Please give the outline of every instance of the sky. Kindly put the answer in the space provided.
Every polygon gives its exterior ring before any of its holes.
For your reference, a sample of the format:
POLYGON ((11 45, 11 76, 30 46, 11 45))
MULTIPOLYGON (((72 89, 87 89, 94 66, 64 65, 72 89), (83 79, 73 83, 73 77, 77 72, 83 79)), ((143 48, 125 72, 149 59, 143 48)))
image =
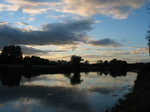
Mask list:
POLYGON ((147 40, 145 39, 147 31, 149 30, 150 18, 150 10, 147 10, 148 5, 150 2, 150 0, 74 0, 10 0, 1 0, 0 3, 0 50, 2 50, 4 46, 15 45, 21 46, 22 50, 24 56, 29 56, 33 55, 38 56, 51 60, 70 60, 70 57, 73 55, 81 56, 84 60, 89 60, 90 63, 94 63, 98 60, 109 61, 115 58, 119 60, 124 60, 129 63, 142 62, 149 62, 150 59, 148 51, 147 40))

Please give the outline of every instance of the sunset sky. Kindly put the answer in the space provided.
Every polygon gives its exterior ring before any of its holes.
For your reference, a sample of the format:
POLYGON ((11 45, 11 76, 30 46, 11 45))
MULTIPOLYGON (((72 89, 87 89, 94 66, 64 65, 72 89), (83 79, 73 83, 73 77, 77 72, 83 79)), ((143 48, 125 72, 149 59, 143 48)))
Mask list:
POLYGON ((51 60, 70 60, 70 55, 76 55, 81 56, 85 60, 89 60, 91 64, 99 60, 110 60, 114 58, 121 60, 125 60, 130 63, 137 62, 148 62, 150 59, 148 52, 147 40, 145 38, 146 33, 149 29, 150 19, 150 11, 147 10, 148 4, 150 0, 0 0, 0 50, 7 45, 17 45, 21 46, 24 55, 34 55, 51 60))

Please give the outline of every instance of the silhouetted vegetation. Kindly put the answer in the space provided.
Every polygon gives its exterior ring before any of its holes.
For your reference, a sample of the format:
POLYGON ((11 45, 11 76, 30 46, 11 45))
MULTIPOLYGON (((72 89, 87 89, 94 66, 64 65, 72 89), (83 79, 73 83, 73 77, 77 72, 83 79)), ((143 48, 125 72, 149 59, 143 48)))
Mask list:
POLYGON ((25 56, 23 61, 25 65, 26 64, 37 65, 49 65, 49 60, 47 59, 41 58, 37 56, 30 56, 32 57, 28 56, 25 56))
POLYGON ((130 91, 132 92, 126 95, 122 98, 118 100, 114 106, 112 107, 110 111, 113 112, 150 112, 150 101, 149 103, 150 95, 150 71, 149 66, 150 68, 150 63, 148 64, 147 65, 147 66, 140 71, 138 72, 138 76, 135 82, 135 84, 132 91, 130 91))
MULTIPOLYGON (((150 54, 150 30, 148 30, 146 36, 147 41, 148 40, 149 52, 149 56, 150 54)), ((150 2, 148 5, 148 10, 150 10, 150 2)), ((150 24, 149 27, 150 29, 150 24)))
MULTIPOLYGON (((146 39, 148 40, 149 52, 150 55, 150 29, 148 32, 147 30, 146 39)), ((150 26, 149 25, 149 27, 150 27, 150 26)))
POLYGON ((72 55, 71 58, 70 63, 71 61, 71 64, 75 67, 79 67, 81 62, 82 61, 83 61, 82 57, 74 55, 72 55))
POLYGON ((0 63, 3 64, 21 64, 23 59, 21 49, 19 46, 9 45, 11 46, 5 46, 2 50, 2 52, 0 56, 0 63))

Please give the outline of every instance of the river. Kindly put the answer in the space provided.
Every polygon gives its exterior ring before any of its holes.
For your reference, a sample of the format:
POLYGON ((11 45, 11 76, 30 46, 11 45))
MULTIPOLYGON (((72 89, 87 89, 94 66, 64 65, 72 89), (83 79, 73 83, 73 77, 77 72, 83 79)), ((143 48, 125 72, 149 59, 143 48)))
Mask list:
POLYGON ((126 75, 120 76, 113 76, 108 73, 92 72, 86 73, 82 72, 82 73, 57 74, 42 74, 29 77, 21 75, 22 76, 1 76, 0 79, 0 112, 105 112, 106 109, 111 108, 119 98, 122 98, 123 96, 131 91, 137 76, 137 73, 129 72, 126 73, 126 75))

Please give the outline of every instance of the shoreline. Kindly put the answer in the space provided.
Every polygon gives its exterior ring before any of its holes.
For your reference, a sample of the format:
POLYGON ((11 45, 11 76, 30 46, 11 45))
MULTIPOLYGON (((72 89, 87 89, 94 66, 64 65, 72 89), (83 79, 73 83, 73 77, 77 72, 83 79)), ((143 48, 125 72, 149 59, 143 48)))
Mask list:
POLYGON ((149 68, 150 66, 147 66, 147 67, 139 71, 138 74, 136 81, 135 79, 135 84, 132 91, 126 95, 124 95, 124 97, 118 100, 114 106, 108 111, 113 112, 150 112, 150 100, 149 102, 150 96, 150 72, 149 68))

